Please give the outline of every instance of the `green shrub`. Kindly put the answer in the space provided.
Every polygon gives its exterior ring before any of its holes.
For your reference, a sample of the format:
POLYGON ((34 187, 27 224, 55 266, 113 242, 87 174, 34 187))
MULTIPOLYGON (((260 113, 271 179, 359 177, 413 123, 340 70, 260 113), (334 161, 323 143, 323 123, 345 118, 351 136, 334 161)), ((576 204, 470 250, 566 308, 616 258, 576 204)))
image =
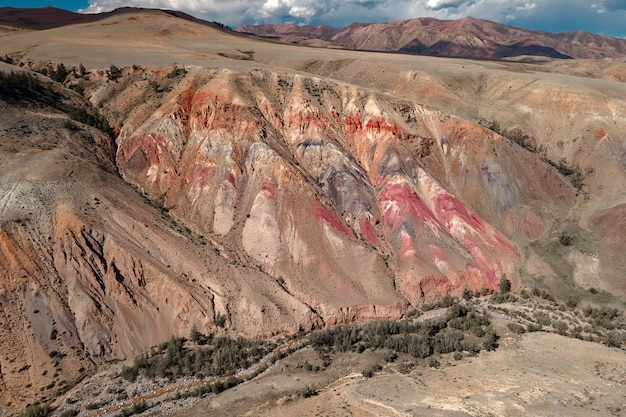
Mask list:
POLYGON ((183 68, 174 68, 164 77, 167 78, 174 78, 187 74, 187 70, 183 68))
POLYGON ((486 335, 485 339, 483 343, 483 347, 488 351, 492 351, 496 349, 499 345, 498 342, 499 336, 492 330, 491 330, 486 333, 486 335))
POLYGON ((121 370, 119 375, 124 379, 130 382, 135 382, 138 376, 139 372, 137 368, 133 367, 123 366, 122 370, 121 370))
POLYGON ((216 313, 214 321, 214 324, 218 327, 222 328, 225 326, 227 317, 224 315, 220 313, 216 313))
POLYGON ((624 337, 623 337, 616 331, 610 331, 607 335, 605 343, 607 347, 613 347, 620 348, 623 342, 625 342, 624 337))
POLYGON ((307 398, 318 395, 318 391, 315 387, 308 385, 307 386, 301 389, 300 389, 296 392, 297 396, 303 398, 307 398))
POLYGON ((439 368, 440 364, 440 363, 437 359, 433 357, 429 357, 427 360, 427 366, 433 368, 439 368))
POLYGON ((26 407, 19 415, 19 417, 47 417, 50 411, 47 404, 37 404, 30 406, 26 407))
POLYGON ((119 416, 122 417, 127 417, 132 415, 139 414, 143 412, 149 408, 145 400, 141 400, 140 402, 134 403, 132 407, 124 409, 120 412, 119 416))
POLYGON ((503 276, 500 281, 499 284, 499 288, 500 292, 504 294, 510 292, 511 288, 511 281, 504 276, 503 276))
POLYGON ((36 102, 40 101, 49 102, 53 100, 53 94, 43 85, 39 79, 25 72, 11 72, 9 73, 0 72, 0 98, 12 104, 20 102, 36 102))
POLYGON ((526 332, 526 328, 523 326, 517 323, 508 323, 507 326, 508 329, 514 333, 519 334, 525 333, 526 332))

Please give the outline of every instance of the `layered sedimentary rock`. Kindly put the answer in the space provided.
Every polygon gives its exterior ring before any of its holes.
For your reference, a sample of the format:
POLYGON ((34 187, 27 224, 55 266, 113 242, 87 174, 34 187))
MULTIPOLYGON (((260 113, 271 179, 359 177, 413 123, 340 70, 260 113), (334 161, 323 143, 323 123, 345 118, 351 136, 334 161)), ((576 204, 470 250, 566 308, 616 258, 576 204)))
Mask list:
POLYGON ((504 274, 515 281, 518 247, 455 195, 454 186, 466 185, 475 205, 488 200, 493 221, 521 226, 533 221, 542 227, 542 213, 531 210, 533 198, 558 190, 549 210, 564 210, 573 200, 573 189, 536 157, 477 125, 410 102, 394 101, 382 95, 317 78, 258 70, 243 72, 191 69, 157 110, 137 111, 131 121, 126 121, 118 139, 117 163, 124 178, 164 205, 172 214, 198 233, 218 235, 246 262, 251 262, 285 284, 285 289, 317 310, 324 319, 343 316, 345 310, 373 304, 377 311, 435 300, 448 293, 459 295, 464 290, 494 289, 504 274), (530 176, 528 165, 543 169, 545 180, 538 184, 530 176), (501 168, 503 163, 519 174, 513 182, 501 168), (536 193, 527 193, 531 180, 536 193))

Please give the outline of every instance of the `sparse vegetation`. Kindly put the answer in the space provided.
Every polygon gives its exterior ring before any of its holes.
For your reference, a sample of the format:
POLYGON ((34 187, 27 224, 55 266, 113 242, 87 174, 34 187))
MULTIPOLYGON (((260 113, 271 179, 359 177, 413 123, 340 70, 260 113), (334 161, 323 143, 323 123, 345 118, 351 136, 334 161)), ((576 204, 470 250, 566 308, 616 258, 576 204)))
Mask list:
POLYGON ((307 398, 318 395, 318 390, 314 387, 309 385, 297 391, 297 396, 303 398, 307 398))
POLYGON ((529 151, 535 153, 542 151, 538 146, 537 148, 536 140, 524 132, 521 128, 517 127, 506 129, 502 128, 500 124, 497 120, 493 120, 485 124, 485 128, 486 127, 491 130, 508 139, 529 151))
POLYGON ((499 289, 501 293, 505 294, 510 292, 511 290, 511 281, 504 276, 503 276, 500 281, 499 284, 499 289))
POLYGON ((50 411, 48 405, 44 404, 36 404, 31 406, 26 407, 26 409, 20 413, 18 417, 47 417, 50 411))
POLYGON ((133 415, 139 414, 145 411, 149 408, 148 405, 145 400, 140 400, 142 401, 137 402, 132 405, 132 407, 123 409, 117 416, 122 417, 127 417, 133 415))
POLYGON ((92 109, 92 110, 82 107, 72 108, 68 114, 72 119, 96 128, 111 137, 114 137, 114 132, 109 123, 107 119, 96 111, 92 109))
POLYGON ((427 360, 427 366, 433 368, 439 368, 441 364, 440 365, 440 361, 433 357, 429 357, 427 360))
MULTIPOLYGON (((0 98, 12 104, 16 104, 40 106, 50 106, 55 109, 66 113, 74 120, 89 125, 98 129, 111 137, 115 135, 107 119, 95 110, 84 107, 76 107, 69 105, 62 101, 52 87, 41 81, 36 77, 28 73, 16 72, 4 73, 0 72, 0 98)), ((64 122, 64 127, 73 131, 79 128, 69 122, 64 122)))
POLYGON ((0 72, 0 98, 12 104, 25 103, 33 103, 53 104, 56 98, 53 92, 42 83, 39 79, 32 75, 25 72, 11 72, 9 73, 0 72))
POLYGON ((81 84, 74 84, 68 87, 78 94, 82 96, 84 96, 84 91, 85 93, 84 86, 81 84))
POLYGON ((222 23, 218 21, 212 21, 212 23, 218 26, 218 27, 230 30, 232 30, 233 29, 229 26, 222 23))
POLYGON ((165 75, 165 78, 176 78, 183 75, 187 74, 187 70, 184 68, 180 68, 174 67, 169 73, 165 75))
POLYGON ((215 327, 216 326, 222 328, 225 326, 227 317, 224 315, 220 313, 216 313, 214 320, 215 327))
POLYGON ((579 191, 581 191, 584 185, 584 176, 581 169, 578 165, 570 165, 564 157, 557 162, 544 158, 547 162, 555 168, 559 173, 567 178, 574 187, 579 191))
POLYGON ((533 153, 542 154, 543 160, 555 168, 559 173, 567 178, 574 188, 581 192, 584 185, 584 175, 578 165, 571 165, 564 157, 558 161, 554 161, 547 158, 545 148, 537 145, 536 139, 531 137, 518 127, 507 129, 502 128, 500 124, 497 120, 493 120, 484 124, 489 129, 504 137, 533 153))
POLYGON ((374 364, 374 365, 368 367, 362 371, 362 375, 367 378, 369 378, 373 377, 375 373, 381 370, 382 370, 382 366, 378 364, 374 364))
POLYGON ((558 238, 559 242, 562 246, 571 246, 573 243, 574 239, 572 235, 568 232, 564 231, 559 234, 558 238))
MULTIPOLYGON (((458 361, 473 356, 481 350, 491 351, 499 347, 500 337, 491 324, 487 311, 494 310, 510 318, 507 328, 514 335, 537 331, 554 332, 565 336, 601 342, 610 347, 622 348, 626 339, 624 317, 618 309, 588 307, 578 310, 564 302, 559 304, 548 292, 536 288, 525 292, 527 297, 518 300, 510 292, 510 282, 504 276, 500 290, 489 298, 464 300, 448 297, 428 307, 446 309, 434 313, 435 319, 421 320, 418 313, 397 321, 383 320, 342 325, 315 330, 307 336, 300 334, 299 346, 310 345, 320 357, 313 363, 306 359, 295 367, 308 372, 318 372, 327 370, 332 361, 344 353, 361 354, 365 363, 360 372, 366 378, 371 378, 383 369, 381 362, 392 363, 398 360, 398 365, 386 365, 400 373, 408 373, 417 366, 438 368, 452 360, 458 361), (502 304, 493 302, 494 297, 506 297, 502 304), (416 359, 407 361, 409 355, 416 359)), ((188 340, 173 339, 153 348, 146 354, 136 358, 133 366, 124 366, 118 376, 129 381, 137 381, 141 378, 171 380, 190 376, 207 382, 188 391, 179 392, 172 398, 200 397, 221 392, 265 371, 271 363, 286 356, 288 352, 276 350, 276 344, 204 335, 193 325, 188 340), (242 377, 238 371, 252 368, 260 364, 251 374, 242 377)), ((308 385, 294 392, 297 397, 306 398, 318 394, 318 388, 308 385)), ((118 402, 127 398, 126 390, 114 391, 118 402)), ((136 413, 132 407, 123 410, 120 416, 129 416, 136 413)))

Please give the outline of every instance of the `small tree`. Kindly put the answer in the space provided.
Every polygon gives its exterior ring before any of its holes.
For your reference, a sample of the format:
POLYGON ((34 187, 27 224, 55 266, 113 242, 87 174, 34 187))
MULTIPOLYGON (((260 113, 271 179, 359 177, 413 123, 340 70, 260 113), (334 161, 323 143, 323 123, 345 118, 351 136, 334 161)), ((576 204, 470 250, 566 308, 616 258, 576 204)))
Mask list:
POLYGON ((220 313, 216 313, 214 320, 215 321, 213 321, 216 326, 222 328, 225 326, 227 317, 224 315, 220 313))
POLYGON ((116 81, 120 78, 122 74, 122 70, 114 65, 112 64, 107 72, 107 78, 112 81, 116 81))
POLYGON ((469 290, 466 286, 463 291, 463 292, 462 296, 464 300, 470 300, 472 297, 473 299, 473 294, 471 290, 469 290))
POLYGON ((511 282, 512 281, 508 280, 504 275, 500 281, 499 286, 499 288, 501 293, 506 294, 504 293, 509 293, 511 289, 511 282))
POLYGON ((613 347, 620 348, 621 346, 621 342, 619 334, 615 330, 608 332, 605 343, 607 347, 613 347))
POLYGON ((63 63, 60 63, 57 67, 56 71, 51 71, 50 76, 53 80, 57 82, 62 83, 64 82, 69 72, 66 68, 63 63))
POLYGON ((190 340, 196 344, 200 344, 203 338, 203 336, 198 330, 196 325, 194 324, 191 329, 189 339, 190 340))
POLYGON ((483 343, 484 348, 488 351, 492 351, 496 349, 499 346, 498 341, 499 337, 493 330, 489 330, 486 335, 485 339, 483 343))

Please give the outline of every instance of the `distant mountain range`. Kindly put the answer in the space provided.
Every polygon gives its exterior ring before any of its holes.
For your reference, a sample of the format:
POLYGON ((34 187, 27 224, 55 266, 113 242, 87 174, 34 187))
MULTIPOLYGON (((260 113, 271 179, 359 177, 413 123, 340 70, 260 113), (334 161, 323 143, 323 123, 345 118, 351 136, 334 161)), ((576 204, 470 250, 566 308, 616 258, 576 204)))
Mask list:
MULTIPOLYGON (((485 20, 468 17, 460 20, 440 20, 432 18, 420 18, 394 22, 372 23, 355 23, 339 29, 321 25, 316 26, 288 24, 242 25, 235 30, 242 34, 253 35, 282 43, 308 46, 369 51, 391 52, 448 57, 479 59, 498 59, 517 60, 538 57, 566 59, 620 60, 626 58, 626 40, 580 31, 557 33, 529 30, 505 25, 485 20)), ((94 14, 81 14, 53 7, 23 9, 19 8, 5 7, 0 9, 0 26, 18 27, 23 29, 42 30, 76 24, 95 22, 120 13, 133 13, 140 9, 127 7, 104 13, 94 14)), ((170 15, 194 22, 225 27, 217 22, 208 22, 178 11, 164 11, 170 15)))
POLYGON ((469 17, 459 20, 440 20, 432 18, 420 18, 402 21, 381 23, 355 23, 341 29, 337 29, 326 26, 299 26, 291 24, 261 25, 240 25, 237 31, 277 40, 284 43, 323 47, 341 48, 370 51, 393 52, 450 57, 489 59, 509 59, 526 56, 566 59, 570 58, 589 59, 623 59, 626 55, 626 40, 579 31, 560 33, 536 31, 513 27, 489 21, 469 17))

